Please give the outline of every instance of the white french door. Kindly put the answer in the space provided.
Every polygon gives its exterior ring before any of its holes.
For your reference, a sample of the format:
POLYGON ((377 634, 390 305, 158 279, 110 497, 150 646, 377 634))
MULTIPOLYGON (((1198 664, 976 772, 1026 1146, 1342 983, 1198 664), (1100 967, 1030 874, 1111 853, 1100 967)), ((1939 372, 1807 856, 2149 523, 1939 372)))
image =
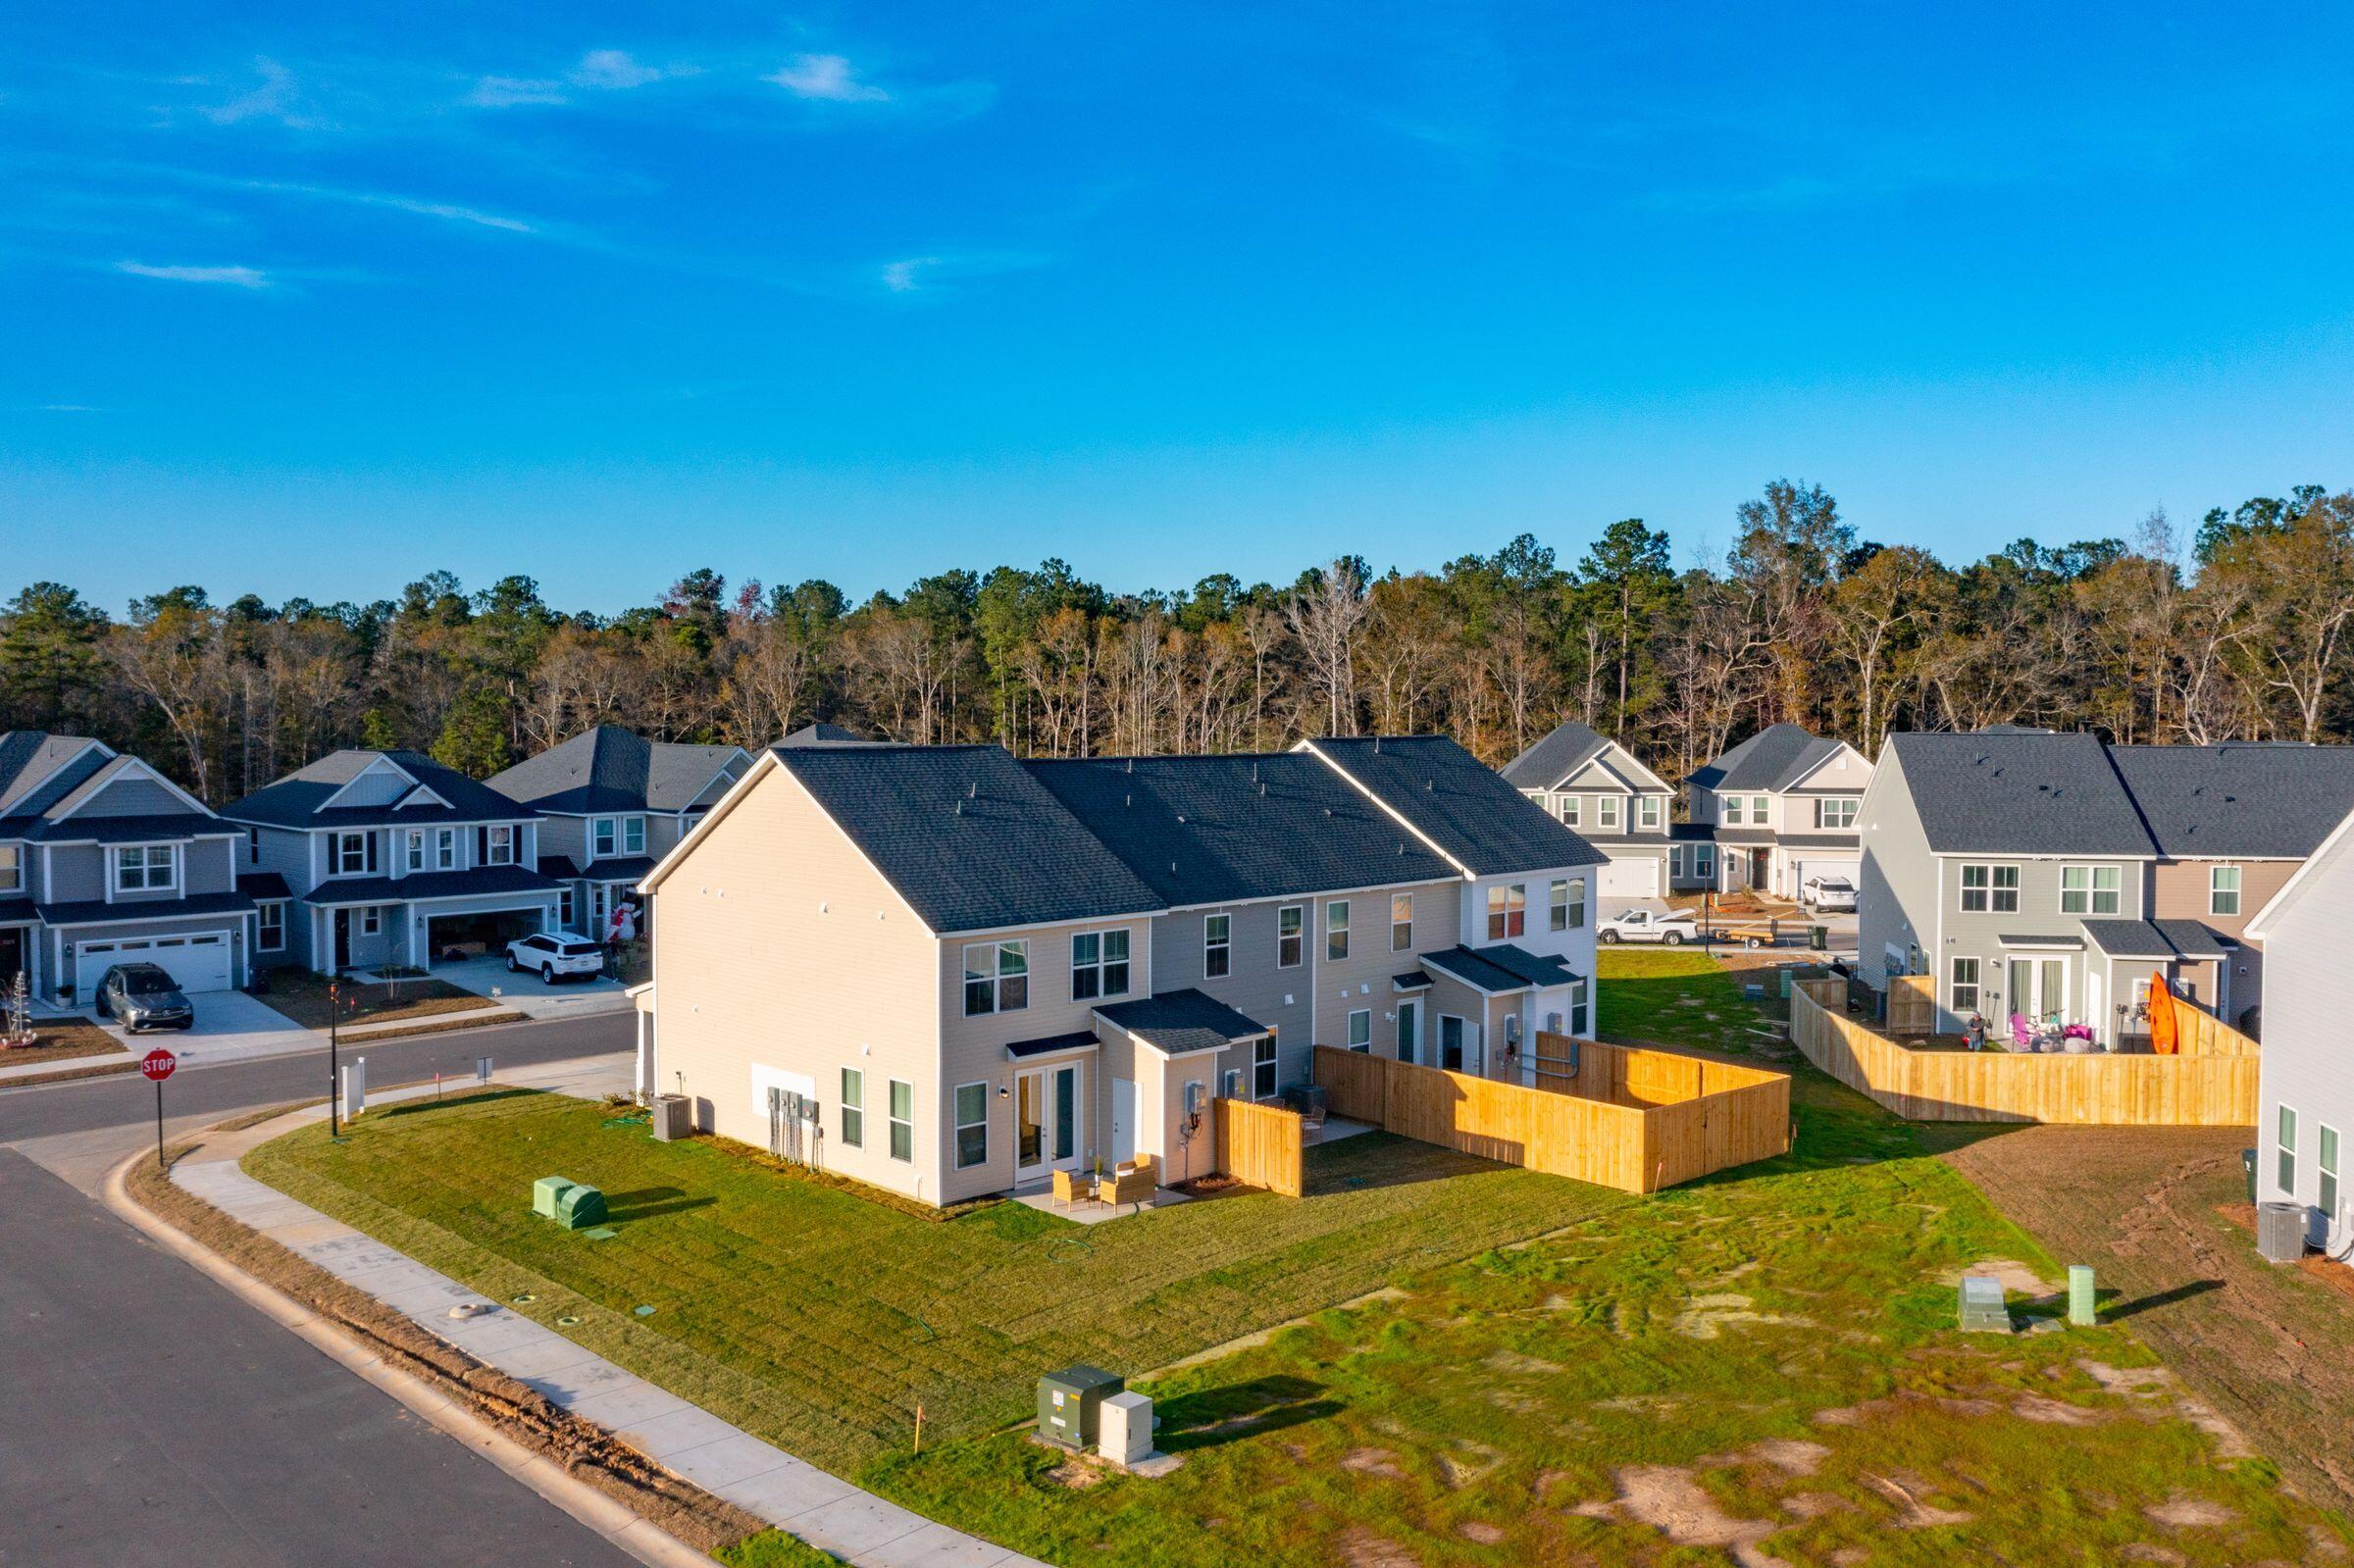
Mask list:
POLYGON ((2008 991, 2007 1012, 2025 1015, 2031 1022, 2041 1023, 2056 1017, 2061 1024, 2074 1022, 2068 985, 2069 963, 2065 957, 2044 955, 2011 955, 2007 963, 2008 991))
POLYGON ((1077 1063, 1019 1073, 1016 1082, 1016 1182, 1039 1178, 1055 1169, 1075 1169, 1080 1163, 1084 1138, 1084 1100, 1081 1090, 1082 1065, 1077 1063))

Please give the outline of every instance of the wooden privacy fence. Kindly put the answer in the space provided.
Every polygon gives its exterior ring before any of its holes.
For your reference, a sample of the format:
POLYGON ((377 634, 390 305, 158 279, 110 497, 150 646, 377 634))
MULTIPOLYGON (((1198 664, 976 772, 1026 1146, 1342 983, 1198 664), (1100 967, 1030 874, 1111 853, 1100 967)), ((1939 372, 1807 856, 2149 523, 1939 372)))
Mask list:
POLYGON ((1937 1012, 1933 976, 1892 976, 1889 981, 1887 1018, 1890 1034, 1901 1037, 1933 1035, 1936 1031, 1937 1012))
POLYGON ((1288 1108, 1222 1096, 1214 1101, 1216 1170, 1246 1185, 1264 1189, 1296 1198, 1304 1194, 1303 1117, 1288 1108))
POLYGON ((1558 1062, 1575 1059, 1575 1071, 1546 1071, 1534 1087, 1480 1078, 1325 1046, 1315 1048, 1315 1081, 1325 1088, 1332 1114, 1469 1154, 1634 1192, 1647 1192, 1788 1150, 1790 1127, 1788 1076, 1731 1064, 1539 1034, 1536 1055, 1558 1062))
POLYGON ((2201 1049, 2180 1055, 2060 1055, 1911 1049, 1848 1017, 1844 1009, 1844 984, 1836 981, 1801 981, 1792 989, 1791 1040, 1810 1062, 1903 1117, 1919 1121, 2017 1122, 2127 1126, 2249 1126, 2256 1121, 2259 1058, 2253 1041, 2181 1002, 2188 1037, 2192 1013, 2200 1020, 2201 1049))

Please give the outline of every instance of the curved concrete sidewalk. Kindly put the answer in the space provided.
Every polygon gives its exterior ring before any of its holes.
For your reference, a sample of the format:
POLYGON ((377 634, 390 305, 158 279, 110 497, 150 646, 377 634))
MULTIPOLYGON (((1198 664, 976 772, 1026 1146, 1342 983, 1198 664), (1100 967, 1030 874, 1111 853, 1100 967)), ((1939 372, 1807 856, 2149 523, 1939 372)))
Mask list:
MULTIPOLYGON (((354 1287, 367 1291, 442 1340, 540 1391, 559 1406, 597 1423, 674 1473, 859 1568, 1049 1568, 1036 1560, 940 1524, 856 1488, 597 1356, 556 1333, 242 1173, 236 1161, 257 1144, 326 1115, 325 1107, 311 1107, 233 1134, 212 1135, 172 1171, 177 1185, 354 1287), (447 1313, 459 1304, 476 1306, 479 1315, 453 1320, 447 1313)), ((611 1070, 597 1069, 594 1085, 541 1068, 551 1090, 602 1092, 611 1070)), ((410 1094, 372 1097, 379 1104, 410 1094)))

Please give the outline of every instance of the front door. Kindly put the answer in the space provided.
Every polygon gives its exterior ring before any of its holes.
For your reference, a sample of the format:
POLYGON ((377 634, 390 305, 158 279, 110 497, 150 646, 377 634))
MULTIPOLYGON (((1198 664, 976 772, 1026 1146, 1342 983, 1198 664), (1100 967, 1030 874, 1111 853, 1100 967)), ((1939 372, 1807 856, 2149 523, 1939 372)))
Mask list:
POLYGON ((336 908, 333 913, 333 967, 339 971, 350 967, 350 931, 351 911, 346 908, 336 908))
MULTIPOLYGON (((12 994, 19 975, 26 970, 26 946, 24 928, 11 928, 0 931, 0 995, 12 994)), ((29 987, 29 976, 26 981, 29 987)))
POLYGON ((2055 1019, 2062 1024, 2071 1022, 2067 984, 2068 965, 2065 958, 2013 956, 2007 963, 2010 1012, 2024 1015, 2030 1022, 2041 1024, 2055 1019))
POLYGON ((1439 1066, 1446 1071, 1458 1072, 1463 1071, 1464 1020, 1455 1015, 1441 1015, 1438 1021, 1439 1066))
POLYGON ((1418 1001, 1407 1000, 1400 1003, 1397 1012, 1396 1043, 1398 1060, 1410 1064, 1416 1061, 1418 1015, 1418 1001))

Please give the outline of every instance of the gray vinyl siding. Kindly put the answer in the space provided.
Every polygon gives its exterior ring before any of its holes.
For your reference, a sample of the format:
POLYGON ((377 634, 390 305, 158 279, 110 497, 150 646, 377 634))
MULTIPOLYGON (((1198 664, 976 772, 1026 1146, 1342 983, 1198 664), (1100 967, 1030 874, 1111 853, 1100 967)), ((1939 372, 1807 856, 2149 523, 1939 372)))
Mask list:
POLYGON ((2259 1121, 2254 1141, 2258 1149, 2260 1200, 2319 1204, 2319 1140, 2324 1125, 2339 1134, 2338 1213, 2309 1212, 2310 1239, 2339 1253, 2354 1239, 2347 1220, 2349 1195, 2354 1195, 2354 1049, 2343 1022, 2354 1013, 2354 969, 2344 961, 2345 934, 2354 923, 2354 835, 2348 835, 2322 853, 2289 906, 2275 918, 2263 940, 2266 969, 2259 1121), (2293 1182, 2284 1189, 2278 1181, 2279 1114, 2284 1105, 2296 1116, 2293 1182))
POLYGON ((243 870, 256 873, 276 873, 284 880, 290 891, 297 896, 309 890, 312 883, 311 835, 306 833, 266 828, 259 830, 258 855, 249 840, 243 855, 243 870))
POLYGON ((1896 751, 1890 747, 1867 791, 1858 817, 1860 842, 1859 920, 1859 968, 1874 988, 1885 989, 1884 954, 1891 948, 1901 954, 1917 948, 1925 963, 1934 957, 1939 870, 1896 751))
POLYGON ((163 785, 147 779, 123 778, 108 784, 76 810, 76 817, 101 818, 186 814, 190 809, 185 802, 163 785))
POLYGON ((587 820, 581 817, 550 815, 541 819, 539 825, 539 851, 545 855, 569 857, 578 866, 586 861, 587 820))
MULTIPOLYGON (((1314 969, 1321 955, 1321 899, 1304 897, 1294 900, 1242 903, 1218 908, 1179 911, 1153 917, 1156 992, 1196 987, 1277 1032, 1279 1088, 1307 1082, 1312 1061, 1311 1005, 1316 993, 1314 969), (1204 920, 1211 913, 1225 913, 1230 919, 1230 974, 1213 980, 1203 975, 1204 920), (1303 963, 1297 968, 1277 969, 1277 911, 1296 903, 1304 908, 1303 963)), ((1222 1073, 1250 1061, 1250 1052, 1227 1051, 1219 1057, 1212 1092, 1222 1092, 1222 1073)))

